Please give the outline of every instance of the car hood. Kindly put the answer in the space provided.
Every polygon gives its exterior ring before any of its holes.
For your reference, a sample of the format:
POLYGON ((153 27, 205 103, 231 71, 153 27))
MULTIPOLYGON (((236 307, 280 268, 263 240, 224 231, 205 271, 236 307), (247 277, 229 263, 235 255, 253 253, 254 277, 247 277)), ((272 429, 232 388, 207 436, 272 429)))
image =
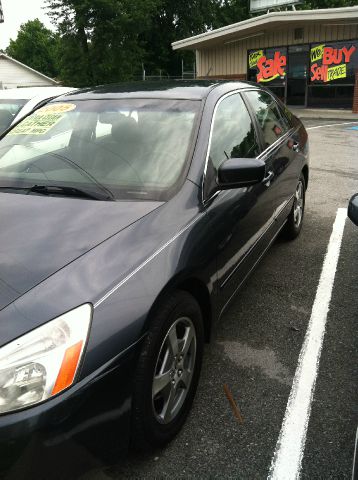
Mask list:
POLYGON ((160 206, 162 202, 138 201, 124 201, 112 202, 31 195, 0 193, 0 310, 42 281, 113 235, 124 229, 160 206))

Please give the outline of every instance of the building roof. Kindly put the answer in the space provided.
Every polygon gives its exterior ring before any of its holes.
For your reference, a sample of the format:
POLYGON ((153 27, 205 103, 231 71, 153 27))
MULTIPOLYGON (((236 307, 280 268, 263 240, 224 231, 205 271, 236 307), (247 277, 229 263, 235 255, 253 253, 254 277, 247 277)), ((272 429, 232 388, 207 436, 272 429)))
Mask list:
POLYGON ((290 26, 301 27, 306 24, 316 23, 330 25, 339 25, 356 24, 358 19, 358 6, 352 7, 293 11, 283 11, 273 12, 252 18, 198 35, 174 42, 172 46, 174 50, 187 50, 199 49, 245 39, 254 36, 263 35, 267 31, 290 26))
POLYGON ((58 82, 55 80, 30 67, 23 63, 9 56, 4 53, 0 52, 0 59, 3 58, 12 62, 28 70, 46 80, 54 84, 54 85, 58 85, 58 82))

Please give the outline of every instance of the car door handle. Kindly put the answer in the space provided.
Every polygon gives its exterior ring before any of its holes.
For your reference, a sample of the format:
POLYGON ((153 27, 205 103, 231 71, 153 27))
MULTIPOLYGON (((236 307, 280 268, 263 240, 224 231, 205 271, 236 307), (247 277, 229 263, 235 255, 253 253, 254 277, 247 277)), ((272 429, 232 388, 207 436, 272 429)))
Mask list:
POLYGON ((299 150, 299 144, 298 142, 294 142, 292 146, 292 150, 296 152, 300 151, 299 150))
POLYGON ((270 182, 274 176, 274 172, 271 170, 269 170, 266 176, 262 181, 262 183, 266 184, 268 186, 267 184, 271 183, 270 182))

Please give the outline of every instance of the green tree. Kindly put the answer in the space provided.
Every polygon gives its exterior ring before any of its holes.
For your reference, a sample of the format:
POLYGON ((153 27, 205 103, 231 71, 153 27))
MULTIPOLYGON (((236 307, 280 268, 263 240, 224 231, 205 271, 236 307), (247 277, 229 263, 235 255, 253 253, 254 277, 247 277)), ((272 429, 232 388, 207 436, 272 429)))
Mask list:
POLYGON ((64 83, 76 87, 90 85, 94 83, 92 67, 89 52, 90 48, 88 34, 88 30, 90 26, 90 2, 86 0, 82 1, 74 0, 75 1, 47 0, 48 6, 48 13, 57 29, 60 39, 60 48, 58 58, 59 77, 64 83))
POLYGON ((146 49, 146 63, 152 73, 157 73, 159 69, 164 69, 169 75, 177 75, 181 74, 181 62, 183 58, 187 66, 194 61, 194 56, 192 52, 179 53, 172 50, 171 43, 181 39, 202 33, 212 28, 215 24, 215 15, 217 12, 217 6, 222 2, 219 0, 193 0, 189 2, 186 0, 161 0, 153 14, 152 21, 152 28, 144 33, 143 37, 146 49))
MULTIPOLYGON (((155 74, 161 69, 172 75, 181 73, 181 61, 182 55, 172 51, 171 43, 182 38, 200 33, 212 27, 217 5, 222 0, 192 0, 189 5, 185 0, 115 0, 46 0, 49 12, 61 38, 60 76, 63 81, 74 86, 79 86, 128 80, 141 74, 142 62, 149 73, 155 74)), ((193 61, 194 57, 190 51, 184 54, 187 63, 193 61)))
POLYGON ((357 6, 357 0, 305 0, 303 4, 299 7, 302 9, 314 9, 335 8, 353 6, 357 6))
POLYGON ((225 0, 216 3, 216 7, 214 24, 214 28, 218 28, 245 20, 250 17, 249 6, 249 0, 245 1, 239 0, 225 0))
POLYGON ((59 43, 59 38, 57 34, 46 28, 39 19, 35 19, 22 24, 15 40, 10 40, 10 43, 6 50, 6 54, 40 72, 50 77, 56 77, 58 73, 57 62, 57 51, 59 43))
POLYGON ((141 71, 141 64, 145 58, 144 43, 140 38, 144 31, 148 31, 151 26, 152 12, 160 0, 137 0, 134 4, 133 0, 47 0, 48 9, 53 22, 57 25, 61 40, 60 76, 65 82, 74 86, 80 86, 121 81, 130 79, 141 71))

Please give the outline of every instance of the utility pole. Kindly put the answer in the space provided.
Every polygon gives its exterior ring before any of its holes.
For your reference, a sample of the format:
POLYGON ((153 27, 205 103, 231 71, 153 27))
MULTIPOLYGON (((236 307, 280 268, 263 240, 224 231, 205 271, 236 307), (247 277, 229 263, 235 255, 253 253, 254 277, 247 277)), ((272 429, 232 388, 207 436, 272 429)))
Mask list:
POLYGON ((1 2, 1 0, 0 1, 0 23, 3 23, 4 21, 3 10, 1 2))

